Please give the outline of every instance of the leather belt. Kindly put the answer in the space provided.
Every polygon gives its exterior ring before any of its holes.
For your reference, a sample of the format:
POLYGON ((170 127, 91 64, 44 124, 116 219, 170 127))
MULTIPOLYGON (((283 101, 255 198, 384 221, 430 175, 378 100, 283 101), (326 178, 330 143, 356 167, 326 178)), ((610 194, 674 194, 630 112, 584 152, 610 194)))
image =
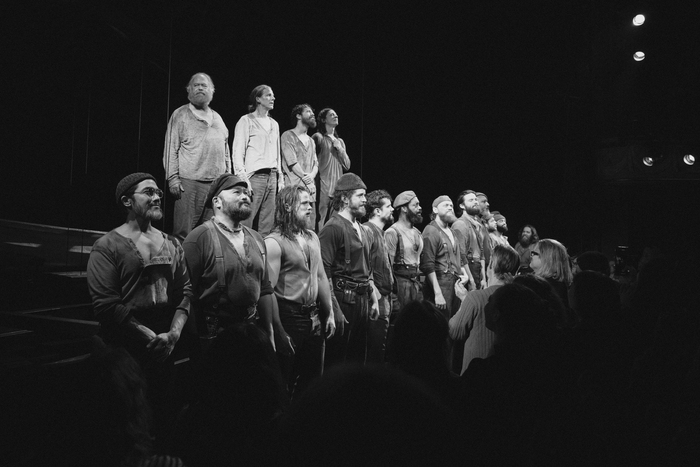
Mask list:
POLYGON ((344 278, 338 278, 334 277, 333 280, 334 289, 340 291, 350 290, 354 292, 358 295, 364 295, 368 293, 369 287, 369 281, 357 282, 348 280, 344 278))
POLYGON ((278 305, 286 308, 287 309, 305 314, 311 314, 318 311, 318 307, 317 303, 305 305, 295 302, 283 299, 277 297, 278 305))
POLYGON ((269 174, 273 172, 275 172, 278 170, 275 168, 264 168, 255 171, 254 174, 269 174))

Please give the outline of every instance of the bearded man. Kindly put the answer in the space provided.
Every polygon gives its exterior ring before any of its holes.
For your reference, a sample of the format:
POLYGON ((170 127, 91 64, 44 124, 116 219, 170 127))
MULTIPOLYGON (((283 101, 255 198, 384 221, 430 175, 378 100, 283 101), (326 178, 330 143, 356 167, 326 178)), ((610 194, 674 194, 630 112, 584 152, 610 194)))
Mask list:
POLYGON ((423 223, 422 210, 419 199, 414 192, 409 190, 399 194, 394 201, 393 206, 399 213, 397 222, 391 225, 385 232, 385 237, 389 259, 396 279, 396 299, 398 303, 394 308, 398 311, 411 301, 423 299, 420 277, 420 258, 423 248, 423 239, 420 232, 415 226, 423 223))
MULTIPOLYGON (((206 197, 206 207, 213 207, 214 217, 189 233, 183 245, 194 293, 193 308, 200 337, 215 338, 220 331, 233 324, 247 322, 257 322, 269 336, 274 346, 272 295, 273 291, 268 275, 266 247, 259 233, 241 223, 252 214, 250 191, 246 182, 233 174, 223 174, 213 182, 206 197)), ((289 340, 277 318, 274 331, 280 334, 278 341, 283 347, 280 351, 285 354, 293 353, 289 340)))
POLYGON ((335 336, 328 342, 326 366, 347 361, 365 362, 367 354, 367 342, 370 319, 377 319, 379 312, 377 296, 373 282, 372 267, 370 256, 372 237, 367 228, 361 225, 359 221, 366 213, 366 186, 358 175, 351 173, 346 173, 340 177, 336 185, 332 205, 335 212, 319 233, 323 265, 333 293, 333 303, 336 327, 335 336))
POLYGON ((187 90, 190 103, 182 106, 174 111, 167 126, 165 141, 163 162, 170 193, 174 198, 173 235, 182 241, 192 229, 211 216, 211 210, 205 210, 205 198, 212 181, 222 174, 231 172, 231 162, 228 140, 229 132, 220 115, 209 106, 213 98, 214 86, 212 79, 205 73, 197 73, 191 77, 187 90))
POLYGON ((474 281, 475 289, 481 289, 486 287, 486 278, 485 274, 486 266, 486 251, 489 245, 485 245, 485 239, 489 239, 488 232, 478 218, 482 211, 481 206, 477 198, 477 194, 471 190, 465 190, 459 194, 457 199, 459 207, 462 211, 462 215, 454 223, 451 227, 460 233, 463 242, 461 245, 464 257, 474 281))
POLYGON ((522 273, 532 272, 530 266, 531 256, 531 252, 534 248, 535 244, 539 241, 539 237, 534 226, 528 224, 522 227, 518 235, 518 241, 515 246, 516 251, 520 257, 520 268, 519 272, 522 273))
POLYGON ((282 169, 284 173, 285 186, 302 185, 310 192, 312 211, 311 218, 312 226, 315 226, 316 212, 316 189, 314 181, 318 172, 319 165, 316 153, 316 141, 308 135, 308 130, 316 128, 316 121, 313 109, 307 104, 300 104, 293 108, 291 114, 291 123, 294 127, 281 135, 282 169))
POLYGON ((163 193, 157 186, 153 176, 146 173, 134 173, 121 180, 117 186, 116 199, 126 212, 126 222, 98 239, 91 251, 87 267, 87 280, 95 314, 101 325, 101 336, 107 343, 123 347, 145 367, 155 362, 163 362, 169 357, 178 341, 189 314, 192 293, 183 251, 178 241, 155 228, 151 223, 162 218, 161 202, 163 193))
POLYGON ((434 219, 427 225, 423 231, 424 248, 421 257, 420 269, 426 276, 423 292, 425 299, 434 303, 443 313, 448 320, 459 307, 460 301, 455 292, 455 285, 457 281, 465 284, 468 280, 468 275, 462 266, 458 233, 450 227, 456 220, 452 201, 446 194, 434 199, 432 206, 434 219))

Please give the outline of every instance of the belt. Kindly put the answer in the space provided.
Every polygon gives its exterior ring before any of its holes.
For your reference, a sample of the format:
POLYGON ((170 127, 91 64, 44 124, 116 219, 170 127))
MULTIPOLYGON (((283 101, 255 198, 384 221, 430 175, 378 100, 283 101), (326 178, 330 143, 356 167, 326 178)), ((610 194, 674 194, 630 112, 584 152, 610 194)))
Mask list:
POLYGON ((417 265, 393 264, 393 269, 396 275, 400 277, 407 278, 412 278, 420 276, 421 274, 417 265))
POLYGON ((265 168, 254 171, 254 174, 269 174, 277 171, 277 169, 275 168, 265 168))
POLYGON ((317 303, 314 303, 306 305, 299 303, 283 299, 277 297, 278 305, 286 308, 293 311, 300 312, 303 314, 311 314, 318 311, 318 307, 317 303))
POLYGON ((368 293, 369 287, 369 281, 357 282, 348 280, 344 278, 339 278, 333 277, 333 283, 335 290, 342 291, 349 290, 353 291, 358 295, 364 295, 368 293))
POLYGON ((460 278, 460 277, 456 272, 448 271, 435 271, 437 277, 451 277, 456 280, 460 278))

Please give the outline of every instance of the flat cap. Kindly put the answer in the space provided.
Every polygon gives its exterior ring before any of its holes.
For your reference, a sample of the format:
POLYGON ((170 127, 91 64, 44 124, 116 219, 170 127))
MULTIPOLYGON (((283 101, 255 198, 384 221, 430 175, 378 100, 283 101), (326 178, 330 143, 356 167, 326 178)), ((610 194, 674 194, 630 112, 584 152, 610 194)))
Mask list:
POLYGON ((339 178, 336 184, 335 189, 337 191, 342 191, 362 189, 368 189, 360 177, 355 174, 351 173, 346 173, 339 178))
POLYGON ((433 201, 432 206, 432 207, 436 207, 440 204, 447 201, 452 202, 451 198, 449 196, 445 195, 441 195, 433 201))
POLYGON ((494 214, 493 216, 494 218, 497 222, 501 220, 506 220, 506 218, 502 215, 500 213, 498 214, 494 214))
POLYGON ((150 179, 156 182, 156 180, 151 174, 147 173, 138 172, 125 176, 118 184, 116 190, 116 200, 117 204, 120 204, 121 197, 132 187, 136 185, 142 181, 150 179))
POLYGON ((221 191, 237 186, 242 186, 247 187, 247 183, 234 174, 226 173, 221 175, 215 180, 212 183, 207 194, 205 202, 205 207, 212 208, 212 198, 218 196, 221 191))
POLYGON ((410 191, 405 191, 399 194, 395 199, 393 205, 393 207, 398 207, 408 203, 414 198, 416 197, 416 194, 412 191, 408 190, 410 191))

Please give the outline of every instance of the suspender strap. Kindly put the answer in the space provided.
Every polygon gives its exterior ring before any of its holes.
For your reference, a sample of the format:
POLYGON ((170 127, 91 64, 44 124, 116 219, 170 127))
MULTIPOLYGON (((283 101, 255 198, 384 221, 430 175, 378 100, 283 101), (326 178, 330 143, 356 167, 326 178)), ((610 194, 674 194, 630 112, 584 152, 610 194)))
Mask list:
POLYGON ((223 303, 226 299, 226 286, 225 273, 224 258, 218 233, 212 221, 208 221, 204 223, 208 228, 214 249, 215 261, 215 267, 217 275, 217 286, 219 293, 218 303, 223 303))
POLYGON ((401 233, 399 233, 398 229, 393 229, 397 236, 397 240, 396 251, 394 257, 394 264, 404 264, 405 260, 404 257, 404 252, 401 233))

